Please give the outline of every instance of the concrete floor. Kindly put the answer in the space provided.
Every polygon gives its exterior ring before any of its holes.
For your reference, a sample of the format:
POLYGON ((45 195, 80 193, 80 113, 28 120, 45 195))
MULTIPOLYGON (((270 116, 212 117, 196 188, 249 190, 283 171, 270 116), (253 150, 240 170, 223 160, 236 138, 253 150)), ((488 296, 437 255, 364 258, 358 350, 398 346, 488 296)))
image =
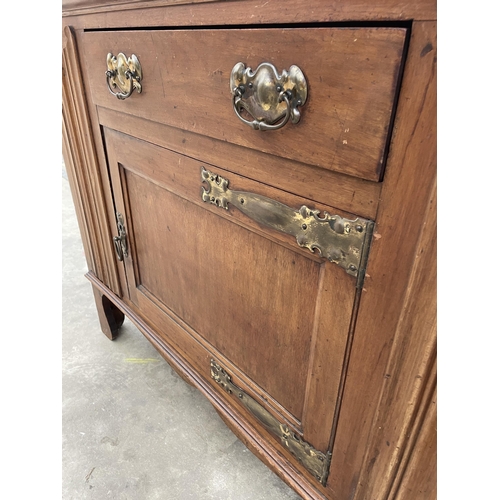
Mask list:
POLYGON ((224 424, 206 398, 179 377, 127 318, 116 341, 111 342, 101 333, 90 284, 84 277, 87 268, 66 174, 63 167, 62 191, 63 219, 63 278, 62 387, 63 391, 62 412, 63 435, 62 440, 62 499, 67 500, 102 499, 161 500, 296 500, 300 498, 246 448, 224 424))

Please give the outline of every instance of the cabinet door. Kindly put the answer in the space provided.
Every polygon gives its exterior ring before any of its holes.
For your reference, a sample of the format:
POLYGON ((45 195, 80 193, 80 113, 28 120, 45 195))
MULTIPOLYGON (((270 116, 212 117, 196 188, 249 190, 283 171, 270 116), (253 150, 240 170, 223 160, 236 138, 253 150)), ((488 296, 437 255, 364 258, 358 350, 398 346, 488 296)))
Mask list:
MULTIPOLYGON (((298 245, 295 237, 257 222, 230 204, 227 209, 203 201, 202 170, 211 171, 229 180, 231 189, 274 200, 286 206, 299 209, 302 205, 355 220, 353 216, 227 171, 109 129, 104 130, 116 208, 123 215, 128 244, 128 256, 124 258, 129 300, 135 308, 191 367, 244 414, 255 427, 268 429, 271 443, 305 464, 312 455, 327 463, 332 446, 336 409, 340 400, 341 382, 357 305, 356 278, 318 254, 298 245), (221 373, 231 377, 230 385, 221 383, 221 373), (282 436, 274 432, 277 422, 282 436), (214 374, 214 366, 224 371, 214 374)), ((317 479, 322 473, 313 466, 305 466, 317 479)))

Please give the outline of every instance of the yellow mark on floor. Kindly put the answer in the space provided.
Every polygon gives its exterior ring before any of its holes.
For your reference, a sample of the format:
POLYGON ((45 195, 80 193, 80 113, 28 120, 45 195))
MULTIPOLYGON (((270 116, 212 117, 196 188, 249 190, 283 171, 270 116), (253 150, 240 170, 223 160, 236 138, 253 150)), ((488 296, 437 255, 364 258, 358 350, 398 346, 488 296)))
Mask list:
POLYGON ((127 358, 126 357, 125 362, 132 363, 146 363, 157 362, 160 360, 153 358, 127 358))

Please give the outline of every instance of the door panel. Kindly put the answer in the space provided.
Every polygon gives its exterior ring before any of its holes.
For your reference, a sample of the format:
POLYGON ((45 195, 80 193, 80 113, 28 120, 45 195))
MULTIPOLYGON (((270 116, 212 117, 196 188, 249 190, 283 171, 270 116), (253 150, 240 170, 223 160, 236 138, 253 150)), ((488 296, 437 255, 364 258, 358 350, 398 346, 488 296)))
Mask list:
POLYGON ((329 449, 345 353, 356 296, 355 279, 339 267, 307 249, 299 247, 294 237, 260 225, 233 207, 226 210, 203 201, 201 194, 201 167, 229 176, 232 188, 263 195, 297 209, 302 205, 353 218, 353 216, 276 189, 105 128, 105 137, 117 210, 124 214, 130 249, 129 256, 124 259, 130 300, 198 372, 220 390, 210 377, 210 359, 214 359, 230 373, 233 381, 276 418, 289 426, 316 449, 326 453, 329 449))
POLYGON ((301 420, 310 342, 303 332, 312 330, 320 270, 320 264, 228 221, 170 193, 135 174, 127 172, 127 183, 136 250, 139 257, 136 266, 139 278, 135 285, 143 288, 188 324, 219 351, 227 357, 275 399, 279 401, 297 418, 301 420))

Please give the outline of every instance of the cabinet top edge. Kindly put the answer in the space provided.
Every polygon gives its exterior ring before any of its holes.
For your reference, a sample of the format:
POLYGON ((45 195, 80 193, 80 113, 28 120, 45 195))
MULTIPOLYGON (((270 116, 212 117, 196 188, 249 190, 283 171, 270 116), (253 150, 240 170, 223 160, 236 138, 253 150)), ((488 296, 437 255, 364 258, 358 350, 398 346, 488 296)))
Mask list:
POLYGON ((88 18, 88 22, 83 21, 76 23, 85 28, 97 23, 102 27, 114 27, 133 11, 135 20, 139 10, 147 17, 141 20, 141 25, 156 26, 164 25, 167 18, 181 25, 222 24, 232 24, 236 22, 242 24, 277 23, 304 23, 346 21, 435 21, 437 16, 437 0, 418 0, 412 3, 402 0, 379 0, 375 2, 367 0, 333 0, 329 3, 322 0, 309 0, 307 9, 303 9, 303 0, 288 0, 285 4, 280 0, 269 0, 265 3, 260 0, 62 0, 62 17, 88 18), (110 16, 112 12, 116 17, 110 16))
POLYGON ((62 9, 63 13, 73 13, 74 11, 98 9, 102 11, 136 8, 143 8, 184 4, 188 4, 223 1, 225 0, 62 0, 62 9))

